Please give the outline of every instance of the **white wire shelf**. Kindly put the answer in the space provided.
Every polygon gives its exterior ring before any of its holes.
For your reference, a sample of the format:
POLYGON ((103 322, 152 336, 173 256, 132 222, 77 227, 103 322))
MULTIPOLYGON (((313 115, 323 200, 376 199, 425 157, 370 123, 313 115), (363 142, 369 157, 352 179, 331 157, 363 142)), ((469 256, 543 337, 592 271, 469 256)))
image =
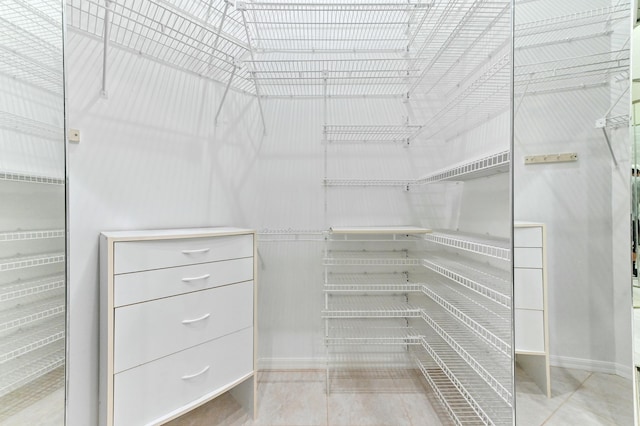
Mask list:
POLYGON ((414 368, 415 365, 410 353, 405 350, 388 350, 391 348, 395 349, 398 346, 390 346, 376 347, 372 347, 376 349, 382 348, 378 351, 371 351, 365 352, 361 351, 357 352, 333 350, 328 352, 327 364, 330 372, 347 369, 364 370, 380 369, 384 371, 392 370, 398 368, 414 368))
POLYGON ((43 11, 48 6, 44 3, 36 4, 23 0, 5 0, 0 5, 0 26, 5 29, 0 45, 0 72, 15 79, 56 94, 61 95, 63 87, 62 62, 62 26, 60 10, 43 11))
POLYGON ((460 426, 474 426, 487 425, 487 421, 482 421, 476 412, 466 399, 460 392, 456 385, 450 379, 435 363, 427 354, 422 355, 414 355, 417 365, 443 407, 444 407, 455 425, 460 426))
POLYGON ((427 280, 426 284, 422 288, 422 292, 430 299, 436 303, 450 315, 473 332, 476 338, 485 342, 496 350, 496 355, 502 354, 510 356, 511 352, 511 311, 500 304, 486 300, 484 304, 479 302, 472 291, 435 277, 427 280))
POLYGON ((604 126, 610 129, 615 129, 622 128, 630 126, 630 115, 620 115, 616 116, 608 117, 604 118, 604 126))
MULTIPOLYGON (((256 93, 248 71, 237 62, 241 57, 249 52, 246 39, 242 39, 244 28, 240 28, 241 18, 235 8, 226 8, 226 2, 218 0, 208 3, 201 0, 172 2, 160 0, 137 0, 139 1, 112 2, 109 25, 110 45, 143 55, 167 65, 206 78, 226 84, 233 77, 230 87, 235 90, 252 94, 256 93)), ((103 1, 89 0, 67 0, 68 24, 71 28, 101 39, 104 37, 104 23, 105 9, 103 1)))
POLYGON ((404 298, 387 296, 331 296, 329 302, 328 306, 322 313, 323 318, 399 318, 418 317, 422 314, 420 308, 414 306, 404 300, 404 298))
POLYGON ((247 12, 247 22, 256 51, 331 52, 406 52, 409 40, 415 37, 421 29, 419 25, 424 23, 431 4, 420 1, 394 2, 375 2, 361 3, 355 2, 318 1, 309 3, 301 2, 238 2, 236 6, 247 12))
POLYGON ((8 331, 20 327, 27 326, 35 322, 56 316, 65 312, 65 304, 64 297, 52 297, 32 303, 20 306, 0 312, 0 332, 8 331))
MULTIPOLYGON (((472 128, 505 111, 510 107, 511 87, 512 76, 511 71, 512 58, 509 52, 497 56, 485 71, 459 90, 442 96, 449 101, 436 111, 424 125, 416 137, 431 139, 437 137, 445 139, 464 133, 472 128)), ((418 102, 428 103, 430 99, 423 99, 417 97, 418 102)))
POLYGON ((328 335, 325 339, 326 345, 417 345, 421 343, 421 334, 412 328, 404 326, 393 327, 389 326, 385 327, 379 327, 371 324, 371 320, 336 320, 331 322, 328 335))
POLYGON ((65 349, 64 338, 51 344, 12 360, 3 365, 0 375, 0 396, 5 395, 25 385, 31 381, 65 364, 65 349))
POLYGON ((370 226, 330 227, 329 230, 329 234, 340 235, 418 235, 430 233, 430 229, 421 227, 400 225, 396 226, 370 226))
POLYGON ((326 282, 324 286, 324 291, 328 293, 358 293, 367 292, 394 293, 417 292, 421 291, 421 284, 408 282, 408 278, 407 274, 395 273, 369 273, 365 274, 335 273, 329 273, 326 277, 326 282))
POLYGON ((0 286, 0 302, 14 300, 37 295, 64 288, 66 282, 64 274, 55 274, 44 278, 40 278, 32 280, 19 280, 0 286))
POLYGON ((475 235, 456 232, 436 231, 430 234, 426 234, 423 238, 427 241, 444 246, 449 247, 497 259, 508 261, 511 259, 511 252, 509 240, 475 235))
POLYGON ((18 256, 7 258, 0 258, 0 272, 5 271, 27 268, 59 263, 63 263, 65 261, 65 257, 64 253, 46 253, 27 256, 18 256))
POLYGON ((441 255, 437 256, 431 256, 423 261, 423 265, 427 268, 485 297, 510 309, 511 305, 511 280, 508 272, 488 265, 454 256, 441 255))
POLYGON ((622 3, 612 6, 582 11, 566 15, 557 16, 537 21, 517 23, 515 27, 515 49, 521 49, 544 46, 551 44, 566 43, 595 36, 602 36, 608 34, 604 27, 617 21, 629 19, 630 3, 622 3))
POLYGON ((36 326, 26 329, 22 329, 11 335, 5 337, 3 344, 0 344, 0 364, 2 364, 39 349, 54 342, 65 339, 65 320, 64 315, 59 315, 49 319, 45 324, 36 326))
POLYGON ((512 393, 510 389, 512 384, 511 369, 511 353, 500 354, 481 344, 476 334, 469 329, 461 326, 460 322, 450 316, 448 312, 444 310, 435 303, 430 303, 423 311, 422 318, 450 347, 463 360, 508 404, 512 404, 512 393))
POLYGON ((422 342, 422 346, 473 409, 479 418, 487 425, 502 424, 511 424, 512 414, 511 405, 500 398, 496 398, 496 393, 486 381, 481 377, 433 330, 428 327, 425 330, 425 336, 422 342))
POLYGON ((409 257, 408 251, 369 251, 363 250, 361 251, 329 251, 323 261, 323 266, 417 266, 422 264, 422 259, 409 257))
POLYGON ((324 230, 308 230, 287 228, 285 229, 269 229, 265 228, 257 232, 257 235, 260 242, 299 242, 303 241, 310 242, 319 242, 324 241, 324 230))
POLYGON ((415 180, 411 185, 420 185, 444 181, 463 181, 475 179, 500 173, 505 173, 509 172, 510 166, 510 153, 508 150, 489 155, 485 157, 443 170, 415 180))
POLYGON ((20 133, 41 138, 55 141, 64 142, 64 131, 62 127, 58 127, 53 125, 24 117, 4 111, 0 111, 0 128, 6 129, 20 133))
POLYGON ((538 63, 519 64, 515 67, 514 76, 514 86, 516 94, 535 94, 540 92, 545 93, 556 90, 577 89, 606 84, 616 75, 626 75, 629 71, 630 61, 628 49, 618 51, 611 51, 576 57, 564 58, 538 63))
POLYGON ((0 232, 0 242, 11 242, 27 240, 36 240, 57 238, 61 238, 65 236, 65 229, 55 229, 53 230, 43 230, 21 231, 4 232, 0 232))
POLYGON ((324 143, 337 144, 408 144, 416 133, 423 126, 409 125, 324 125, 324 143))
POLYGON ((4 171, 0 170, 0 181, 7 181, 29 183, 39 184, 56 185, 65 185, 65 179, 51 176, 45 176, 18 172, 4 171))
POLYGON ((402 180, 368 179, 323 179, 323 185, 329 187, 348 187, 352 186, 367 187, 401 187, 407 190, 412 182, 411 179, 402 180))

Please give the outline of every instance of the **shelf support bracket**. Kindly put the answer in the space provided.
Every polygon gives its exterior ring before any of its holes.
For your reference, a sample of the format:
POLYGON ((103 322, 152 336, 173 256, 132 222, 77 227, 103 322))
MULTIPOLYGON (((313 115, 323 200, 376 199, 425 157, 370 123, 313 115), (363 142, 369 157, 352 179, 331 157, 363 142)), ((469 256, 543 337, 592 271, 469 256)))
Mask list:
POLYGON ((606 127, 602 127, 602 131, 609 149, 612 159, 616 168, 618 168, 618 162, 614 153, 610 139, 606 129, 606 127))
POLYGON ((104 14, 103 31, 103 71, 102 76, 101 95, 104 99, 108 97, 107 90, 107 73, 108 57, 108 53, 110 34, 110 14, 111 10, 112 0, 105 0, 105 10, 104 14))
MULTIPOLYGON (((251 60, 254 61, 254 50, 252 46, 251 39, 247 23, 245 14, 246 10, 246 4, 238 2, 236 5, 236 9, 240 11, 242 18, 247 40, 247 44, 251 60)), ((266 135, 267 132, 263 109, 261 101, 260 87, 256 77, 256 72, 252 70, 251 74, 256 92, 256 97, 263 126, 263 135, 266 135)))
POLYGON ((222 110, 223 105, 225 101, 229 90, 235 75, 237 68, 238 67, 234 65, 234 66, 224 92, 219 106, 217 112, 215 116, 214 125, 217 126, 219 116, 222 110))

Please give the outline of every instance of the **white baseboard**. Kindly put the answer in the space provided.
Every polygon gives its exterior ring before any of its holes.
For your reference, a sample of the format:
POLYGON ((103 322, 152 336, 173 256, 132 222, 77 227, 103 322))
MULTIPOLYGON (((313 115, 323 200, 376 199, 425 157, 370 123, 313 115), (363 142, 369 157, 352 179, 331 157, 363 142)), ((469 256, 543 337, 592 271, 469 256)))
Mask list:
POLYGON ((325 358, 260 358, 257 363, 259 370, 310 370, 325 369, 327 365, 325 358))
POLYGON ((632 366, 612 362, 600 361, 595 360, 569 357, 568 357, 550 355, 550 365, 558 367, 584 370, 594 372, 617 375, 626 378, 631 379, 633 376, 633 371, 632 366))

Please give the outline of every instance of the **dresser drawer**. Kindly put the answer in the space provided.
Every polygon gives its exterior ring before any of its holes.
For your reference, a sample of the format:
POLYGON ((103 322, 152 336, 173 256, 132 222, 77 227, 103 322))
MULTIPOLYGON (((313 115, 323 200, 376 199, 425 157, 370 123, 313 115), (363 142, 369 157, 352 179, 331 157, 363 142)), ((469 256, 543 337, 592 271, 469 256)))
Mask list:
POLYGON ((543 268, 543 263, 542 259, 543 257, 542 252, 542 248, 519 248, 515 247, 514 250, 513 263, 514 261, 514 267, 529 268, 543 268))
POLYGON ((156 300, 144 303, 130 305, 115 309, 114 352, 114 371, 117 373, 201 343, 253 325, 253 282, 245 282, 156 300))
POLYGON ((114 279, 114 306, 117 307, 180 294, 217 287, 223 285, 253 280, 253 257, 163 269, 116 275, 114 279))
POLYGON ((183 409, 187 405, 205 396, 217 394, 231 383, 253 372, 253 328, 249 328, 237 332, 121 373, 116 374, 114 386, 114 425, 144 425, 157 422, 167 418, 173 411, 183 409))
POLYGON ((118 274, 202 263, 253 256, 253 234, 199 238, 160 240, 150 240, 115 242, 114 247, 114 273, 118 274))
POLYGON ((543 238, 542 227, 538 226, 526 227, 522 227, 514 226, 514 247, 542 247, 543 243, 543 238))
POLYGON ((544 310, 543 269, 526 269, 514 268, 514 308, 544 310))
POLYGON ((543 311, 535 310, 514 309, 515 347, 515 352, 532 352, 545 353, 545 338, 544 315, 543 311))

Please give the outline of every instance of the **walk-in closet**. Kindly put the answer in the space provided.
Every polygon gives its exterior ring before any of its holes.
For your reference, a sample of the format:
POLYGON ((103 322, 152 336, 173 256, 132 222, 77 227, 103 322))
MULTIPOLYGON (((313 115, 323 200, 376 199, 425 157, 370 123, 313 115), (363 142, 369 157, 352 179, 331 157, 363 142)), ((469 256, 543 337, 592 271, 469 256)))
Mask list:
POLYGON ((0 195, 0 337, 0 424, 133 425, 143 424, 272 425, 542 425, 579 419, 581 424, 634 424, 629 229, 632 22, 636 5, 616 0, 406 0, 296 1, 278 0, 5 0, 0 7, 0 195))

